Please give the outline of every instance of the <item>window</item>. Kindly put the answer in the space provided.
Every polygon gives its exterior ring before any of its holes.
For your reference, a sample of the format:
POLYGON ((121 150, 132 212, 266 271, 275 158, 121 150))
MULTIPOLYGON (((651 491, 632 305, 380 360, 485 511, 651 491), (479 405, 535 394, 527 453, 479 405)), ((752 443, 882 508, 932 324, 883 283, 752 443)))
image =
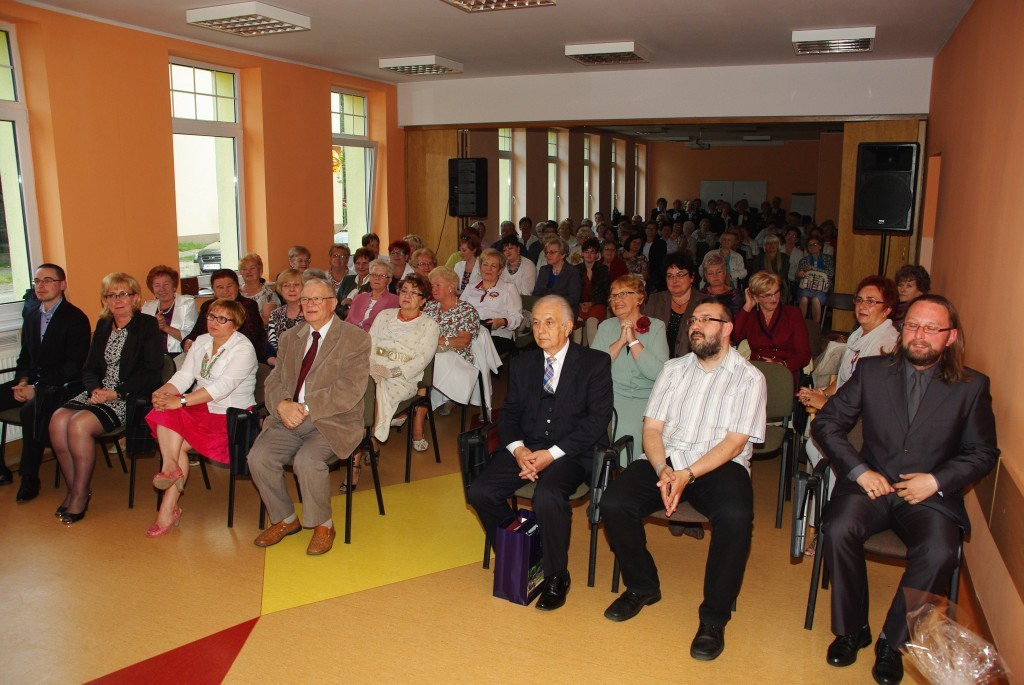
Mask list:
POLYGON ((613 216, 618 206, 618 179, 619 171, 618 152, 617 152, 620 141, 613 139, 611 146, 611 172, 610 174, 611 186, 610 190, 611 194, 612 206, 611 211, 613 216))
POLYGON ((368 120, 367 97, 358 94, 336 91, 331 93, 332 146, 332 172, 334 215, 334 229, 333 242, 358 246, 358 239, 372 230, 372 220, 376 143, 368 139, 368 120))
POLYGON ((645 209, 646 197, 646 146, 642 144, 637 144, 634 148, 634 199, 635 213, 640 214, 645 214, 647 210, 645 209))
POLYGON ((499 177, 498 181, 499 195, 499 221, 513 221, 513 198, 512 187, 513 167, 512 144, 512 128, 498 128, 498 169, 499 177))
POLYGON ((238 115, 237 72, 217 67, 176 61, 169 65, 171 96, 179 271, 183 277, 207 275, 220 268, 236 268, 242 248, 241 241, 243 230, 241 159, 242 130, 238 115))
POLYGON ((591 215, 591 206, 592 200, 590 188, 591 176, 591 140, 589 135, 585 134, 583 136, 583 201, 582 216, 588 219, 591 215))
POLYGON ((42 263, 38 223, 34 201, 34 191, 28 130, 28 116, 20 90, 20 69, 14 27, 0 23, 0 305, 11 305, 0 307, 0 321, 17 325, 21 318, 21 303, 32 279, 32 262, 42 263))
POLYGON ((548 219, 557 220, 558 214, 558 195, 557 191, 558 171, 558 133, 554 130, 548 130, 548 156, 547 160, 548 182, 548 204, 547 202, 548 219))

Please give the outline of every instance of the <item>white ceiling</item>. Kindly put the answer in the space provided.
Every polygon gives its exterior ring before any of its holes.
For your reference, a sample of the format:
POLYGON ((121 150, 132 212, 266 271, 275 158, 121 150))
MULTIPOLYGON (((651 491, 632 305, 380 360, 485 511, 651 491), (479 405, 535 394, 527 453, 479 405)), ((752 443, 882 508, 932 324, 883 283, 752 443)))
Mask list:
POLYGON ((557 6, 468 14, 439 0, 271 0, 267 3, 312 17, 312 31, 246 39, 185 24, 185 10, 231 2, 227 0, 51 0, 29 4, 97 18, 213 44, 267 55, 387 82, 594 71, 564 57, 564 44, 634 40, 649 56, 650 64, 617 68, 634 69, 801 63, 810 61, 873 60, 935 57, 971 4, 971 0, 557 0, 557 6), (860 26, 878 26, 874 52, 861 55, 795 57, 790 41, 792 30, 860 26), (436 54, 464 64, 464 74, 439 77, 407 77, 378 69, 378 58, 436 54))

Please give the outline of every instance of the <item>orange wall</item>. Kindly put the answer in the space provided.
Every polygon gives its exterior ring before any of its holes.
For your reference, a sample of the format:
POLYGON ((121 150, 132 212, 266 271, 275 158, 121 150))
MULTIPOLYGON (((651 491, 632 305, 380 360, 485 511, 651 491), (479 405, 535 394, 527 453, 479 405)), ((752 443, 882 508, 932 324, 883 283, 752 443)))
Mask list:
MULTIPOLYGON (((654 142, 648 144, 647 215, 659 197, 666 197, 670 204, 677 198, 685 200, 698 197, 702 180, 722 180, 767 181, 767 197, 780 196, 784 207, 790 207, 792 193, 817 193, 819 183, 819 141, 798 141, 775 147, 713 147, 708 150, 693 150, 683 143, 654 142)), ((840 156, 833 155, 834 168, 827 171, 835 177, 834 186, 838 188, 840 156)), ((823 215, 819 210, 818 220, 835 217, 823 215)))
POLYGON ((397 98, 394 86, 114 26, 0 0, 0 17, 16 25, 24 71, 44 254, 35 260, 64 262, 69 274, 69 293, 90 313, 95 313, 97 283, 109 271, 124 270, 142 280, 153 264, 177 262, 172 136, 167 73, 169 57, 176 56, 239 69, 244 159, 246 238, 249 249, 261 253, 270 276, 285 268, 287 247, 300 242, 314 251, 314 264, 324 266, 333 232, 332 196, 328 149, 330 144, 329 93, 333 85, 369 95, 369 133, 378 143, 375 229, 385 237, 405 234, 404 133, 397 127, 397 98))
MULTIPOLYGON (((1019 387, 1024 375, 1024 360, 1017 349, 1024 336, 1024 320, 1016 309, 1013 291, 1019 278, 1020 190, 1024 185, 1024 134, 1020 125, 1024 118, 1024 57, 1015 42, 995 39, 1001 36, 1024 36, 1024 4, 1010 0, 976 0, 937 58, 934 65, 927 156, 941 155, 941 170, 935 207, 934 251, 931 272, 935 291, 948 295, 958 306, 967 336, 968 364, 990 375, 1002 457, 992 517, 1007 513, 999 508, 1000 490, 1020 489, 1024 481, 1024 397, 1019 387)), ((1002 557, 984 520, 974 519, 974 532, 966 553, 978 594, 997 644, 1018 676, 1024 669, 1024 653, 1019 649, 1024 628, 1024 610, 1019 593, 1009 581, 1002 560, 1020 556, 1020 529, 1015 530, 1016 550, 1002 557)), ((929 193, 935 184, 933 175, 928 182, 929 193)))

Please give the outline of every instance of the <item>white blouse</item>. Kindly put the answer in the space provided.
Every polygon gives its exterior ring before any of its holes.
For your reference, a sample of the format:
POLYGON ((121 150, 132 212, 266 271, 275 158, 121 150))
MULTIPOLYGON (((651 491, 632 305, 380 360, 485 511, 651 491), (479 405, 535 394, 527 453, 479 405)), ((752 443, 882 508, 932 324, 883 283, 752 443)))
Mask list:
POLYGON ((198 389, 206 389, 213 399, 207 404, 211 414, 225 414, 229 407, 247 408, 255 404, 254 394, 258 361, 252 343, 240 331, 235 331, 220 349, 211 364, 213 337, 209 334, 200 335, 191 347, 181 368, 168 382, 183 394, 196 383, 198 389), (205 356, 208 377, 201 376, 205 356))
POLYGON ((514 284, 499 279, 495 286, 489 289, 485 289, 481 280, 472 281, 459 298, 468 303, 476 309, 482 321, 497 318, 503 318, 508 320, 507 326, 490 331, 493 336, 514 339, 516 330, 523 320, 522 303, 520 294, 514 284))
MULTIPOLYGON (((174 308, 170 326, 181 331, 182 338, 187 337, 194 327, 198 319, 198 314, 194 298, 187 295, 175 294, 174 308)), ((153 299, 145 302, 141 308, 141 312, 155 317, 159 306, 159 300, 153 299)), ((182 349, 181 342, 168 334, 166 351, 170 353, 180 353, 182 349)))

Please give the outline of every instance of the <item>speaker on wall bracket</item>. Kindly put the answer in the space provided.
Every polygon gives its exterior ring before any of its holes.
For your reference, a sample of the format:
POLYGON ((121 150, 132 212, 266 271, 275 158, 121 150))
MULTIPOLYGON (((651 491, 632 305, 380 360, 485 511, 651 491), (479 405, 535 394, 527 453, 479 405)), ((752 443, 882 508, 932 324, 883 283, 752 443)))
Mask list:
POLYGON ((915 142, 902 143, 860 143, 858 149, 853 226, 854 230, 880 231, 902 234, 911 234, 913 225, 917 177, 919 144, 915 142))
POLYGON ((448 160, 449 190, 449 215, 455 217, 487 217, 487 158, 453 158, 448 160))

